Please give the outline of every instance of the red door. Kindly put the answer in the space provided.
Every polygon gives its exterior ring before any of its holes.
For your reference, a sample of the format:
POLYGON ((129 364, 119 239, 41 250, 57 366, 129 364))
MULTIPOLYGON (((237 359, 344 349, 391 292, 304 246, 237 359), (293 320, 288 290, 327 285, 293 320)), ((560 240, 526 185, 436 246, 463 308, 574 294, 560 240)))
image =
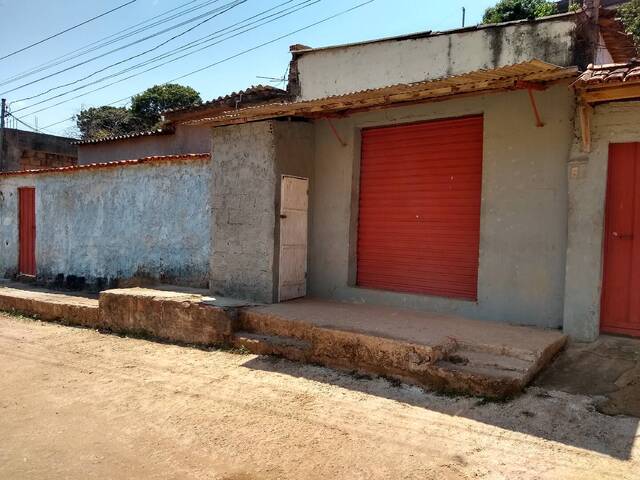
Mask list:
POLYGON ((606 207, 604 251, 604 267, 601 318, 601 331, 640 336, 640 144, 636 143, 610 145, 609 156, 606 207))
POLYGON ((364 130, 362 136, 357 262, 357 285, 370 288, 473 300, 477 298, 483 139, 483 117, 470 117, 364 130))
POLYGON ((35 205, 35 188, 18 188, 19 196, 19 274, 36 276, 35 250, 36 240, 35 205))

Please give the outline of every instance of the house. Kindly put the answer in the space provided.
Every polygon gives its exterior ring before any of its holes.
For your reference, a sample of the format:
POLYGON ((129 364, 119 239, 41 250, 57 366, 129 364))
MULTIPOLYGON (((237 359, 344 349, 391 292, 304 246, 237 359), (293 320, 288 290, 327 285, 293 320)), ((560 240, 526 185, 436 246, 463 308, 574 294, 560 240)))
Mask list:
POLYGON ((177 155, 195 153, 209 153, 211 149, 211 136, 208 128, 187 128, 183 126, 182 122, 214 114, 227 109, 257 104, 282 97, 287 92, 270 86, 257 85, 204 103, 204 104, 165 112, 162 126, 155 130, 98 139, 88 139, 74 142, 78 149, 78 163, 83 164, 108 162, 152 156, 177 155))
MULTIPOLYGON (((619 331, 601 321, 600 296, 608 256, 601 253, 605 224, 605 194, 608 143, 640 141, 632 122, 638 105, 612 103, 592 109, 595 88, 577 78, 601 57, 623 59, 625 47, 614 34, 603 47, 596 17, 580 11, 538 19, 403 36, 321 48, 293 45, 288 91, 248 105, 231 100, 166 114, 174 131, 79 145, 82 163, 101 163, 34 174, 0 175, 0 212, 5 219, 0 228, 0 242, 5 250, 0 267, 6 276, 24 272, 49 281, 83 278, 87 284, 109 284, 141 279, 208 285, 212 293, 264 303, 279 302, 307 295, 334 300, 457 314, 468 318, 559 329, 579 340, 593 340, 600 331, 619 331), (20 201, 38 226, 36 239, 29 237, 17 214, 20 201), (201 139, 177 153, 178 134, 201 139), (46 238, 54 234, 59 240, 53 249, 46 238), (161 157, 112 163, 148 155, 161 157)), ((624 333, 640 335, 640 313, 627 308, 624 333)), ((635 72, 630 70, 619 84, 633 85, 635 72)), ((616 70, 603 76, 620 78, 616 70)))
POLYGON ((26 131, 12 128, 2 128, 0 132, 2 138, 0 142, 0 171, 8 171, 25 170, 41 168, 59 167, 77 164, 77 148, 73 145, 74 139, 35 132, 26 131))

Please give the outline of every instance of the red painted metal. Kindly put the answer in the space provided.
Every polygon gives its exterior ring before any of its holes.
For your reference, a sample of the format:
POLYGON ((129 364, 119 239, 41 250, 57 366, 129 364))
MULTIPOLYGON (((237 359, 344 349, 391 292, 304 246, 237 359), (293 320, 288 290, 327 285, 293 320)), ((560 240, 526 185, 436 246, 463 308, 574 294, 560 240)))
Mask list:
POLYGON ((604 252, 604 265, 601 307, 601 328, 603 332, 617 333, 640 336, 640 270, 640 144, 636 143, 610 144, 607 189, 604 252))
POLYGON ((18 188, 19 198, 19 273, 26 275, 36 275, 35 251, 36 239, 35 199, 35 188, 18 188))
POLYGON ((477 293, 483 138, 483 117, 470 117, 364 130, 362 134, 357 260, 357 285, 369 288, 477 300, 477 293))

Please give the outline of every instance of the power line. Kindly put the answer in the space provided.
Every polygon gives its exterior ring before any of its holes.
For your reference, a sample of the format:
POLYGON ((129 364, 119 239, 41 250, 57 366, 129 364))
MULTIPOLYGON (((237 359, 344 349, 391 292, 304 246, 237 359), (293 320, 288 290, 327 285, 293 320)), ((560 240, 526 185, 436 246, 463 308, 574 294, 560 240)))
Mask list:
POLYGON ((13 118, 19 123, 35 132, 39 131, 38 130, 25 122, 11 113, 12 112, 8 112, 7 115, 12 117, 13 118))
MULTIPOLYGON (((138 44, 155 37, 177 28, 201 19, 204 18, 221 10, 224 6, 222 7, 217 7, 204 13, 167 28, 163 30, 134 41, 122 46, 109 51, 100 55, 95 56, 87 60, 75 64, 52 73, 12 88, 0 93, 1 96, 23 88, 48 79, 86 64, 98 59, 104 58, 106 56, 134 45, 138 44)), ((235 0, 235 2, 245 3, 248 0, 235 0)), ((217 2, 221 0, 214 0, 213 4, 217 2)))
MULTIPOLYGON (((90 74, 76 80, 50 88, 47 90, 34 95, 16 100, 17 101, 27 101, 47 94, 55 90, 76 84, 106 70, 118 65, 122 64, 156 50, 176 39, 183 36, 199 27, 217 17, 248 1, 249 0, 234 0, 217 9, 218 12, 210 16, 193 26, 175 35, 151 48, 110 65, 95 71, 90 74), (224 7, 229 7, 225 9, 224 7)), ((3 93, 7 93, 16 90, 14 89, 3 93)))
POLYGON ((221 35, 216 35, 217 33, 222 32, 268 12, 294 0, 288 0, 279 5, 217 31, 200 39, 188 43, 174 50, 158 56, 136 65, 129 67, 117 72, 107 75, 89 83, 39 101, 21 108, 15 111, 22 111, 77 91, 115 77, 119 76, 136 69, 166 58, 170 57, 181 51, 190 49, 204 43, 210 44, 196 50, 172 59, 155 66, 116 81, 62 101, 48 107, 38 110, 38 112, 54 107, 97 91, 123 81, 127 80, 194 54, 205 49, 210 48, 225 41, 257 28, 308 7, 323 0, 305 0, 293 6, 244 25, 221 35), (210 43, 210 41, 237 30, 242 30, 237 33, 228 36, 216 42, 210 43), (275 15, 280 15, 270 20, 265 20, 275 15), (244 28, 257 23, 259 24, 249 28, 244 28))
POLYGON ((132 29, 148 23, 163 16, 197 2, 198 0, 191 0, 181 5, 173 8, 152 17, 88 44, 53 59, 21 72, 11 77, 4 78, 0 82, 0 86, 17 81, 58 65, 66 63, 71 60, 76 59, 94 51, 98 50, 144 31, 205 7, 220 0, 209 0, 199 5, 148 25, 131 32, 132 29))
MULTIPOLYGON (((238 30, 242 31, 217 42, 211 43, 188 54, 183 55, 172 60, 175 61, 198 52, 227 40, 294 13, 317 3, 323 0, 305 0, 291 7, 286 8, 249 23, 247 21, 259 17, 295 0, 288 0, 275 6, 198 39, 194 40, 174 49, 141 62, 114 73, 107 75, 87 84, 31 105, 33 106, 81 89, 121 75, 172 56, 182 51, 191 49, 238 30), (254 24, 259 24, 251 28, 245 28, 254 24), (238 24, 243 26, 234 29, 238 24), (228 31, 221 35, 217 34, 228 31), (264 21, 270 18, 272 20, 264 21)), ((44 92, 28 97, 16 100, 15 102, 30 100, 36 98, 63 87, 72 85, 89 78, 112 67, 127 61, 123 60, 92 73, 84 77, 68 83, 51 88, 44 92)), ((139 54, 126 60, 143 55, 139 54)), ((169 61, 162 64, 172 63, 169 61)))
MULTIPOLYGON (((170 83, 187 77, 244 55, 288 37, 321 24, 365 6, 376 0, 367 0, 356 5, 348 9, 343 10, 313 23, 292 31, 230 56, 218 61, 164 82, 162 85, 170 83)), ((115 84, 120 83, 141 74, 158 68, 165 64, 161 64, 136 74, 132 75, 71 98, 43 108, 30 113, 34 114, 60 105, 81 97, 104 89, 115 84)), ((25 107, 17 111, 26 109, 36 105, 36 104, 25 107)))
POLYGON ((91 18, 80 23, 72 26, 50 36, 26 46, 19 49, 1 57, 0 56, 0 61, 15 55, 59 36, 102 17, 136 2, 138 0, 131 0, 123 4, 110 10, 91 18))

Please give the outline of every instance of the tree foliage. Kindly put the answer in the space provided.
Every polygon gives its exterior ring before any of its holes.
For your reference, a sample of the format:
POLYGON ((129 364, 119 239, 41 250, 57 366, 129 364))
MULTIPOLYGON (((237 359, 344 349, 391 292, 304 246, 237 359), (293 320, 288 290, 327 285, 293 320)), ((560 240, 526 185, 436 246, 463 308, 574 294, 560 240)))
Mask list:
POLYGON ((632 36, 636 47, 640 46, 640 0, 630 0, 630 1, 621 5, 617 10, 618 17, 624 26, 626 32, 632 36))
POLYGON ((136 131, 137 127, 137 123, 130 110, 124 107, 102 106, 100 107, 93 107, 82 110, 76 117, 76 123, 81 135, 82 139, 100 139, 112 136, 124 135, 136 131))
POLYGON ((161 114, 164 110, 198 105, 202 103, 201 97, 197 91, 190 87, 177 84, 164 84, 151 87, 141 94, 132 97, 131 108, 132 113, 139 121, 141 126, 146 129, 155 127, 161 119, 161 114))
POLYGON ((160 127, 161 114, 164 110, 199 105, 202 101, 199 93, 190 87, 174 84, 166 84, 153 86, 142 93, 133 97, 131 101, 131 108, 107 106, 95 107, 81 110, 75 118, 82 139, 101 139, 107 137, 125 135, 160 127))
POLYGON ((557 13, 557 6, 554 2, 543 0, 500 0, 496 5, 485 10, 483 18, 483 23, 487 24, 526 19, 532 19, 557 13))

